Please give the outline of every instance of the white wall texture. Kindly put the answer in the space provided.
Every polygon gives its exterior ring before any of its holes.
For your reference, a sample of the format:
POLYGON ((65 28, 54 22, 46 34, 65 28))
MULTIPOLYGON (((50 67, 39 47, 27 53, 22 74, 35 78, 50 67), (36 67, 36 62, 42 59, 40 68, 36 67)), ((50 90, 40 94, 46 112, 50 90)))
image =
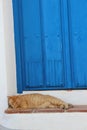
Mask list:
MULTIPOLYGON (((47 114, 49 113, 43 114, 16 114, 10 115, 4 114, 4 111, 7 107, 7 96, 9 95, 13 95, 17 93, 16 84, 16 68, 15 57, 14 36, 13 21, 12 4, 12 0, 0 0, 0 124, 4 126, 9 128, 14 129, 23 130, 21 129, 28 130, 87 130, 87 113, 55 113, 47 114)), ((68 102, 72 103, 73 104, 87 104, 87 91, 49 91, 45 92, 37 92, 40 93, 49 94, 57 96, 68 102)), ((26 93, 33 93, 31 92, 23 92, 26 93)))
POLYGON ((16 92, 16 76, 15 72, 16 74, 15 67, 15 59, 14 46, 13 42, 14 43, 13 31, 12 12, 12 5, 11 0, 0 0, 0 103, 3 109, 3 107, 4 107, 2 103, 4 103, 5 101, 5 105, 6 107, 6 98, 7 100, 6 95, 15 94, 16 92))
POLYGON ((9 89, 10 88, 6 89, 9 91, 7 91, 8 95, 13 94, 17 93, 16 92, 16 77, 15 64, 16 66, 15 61, 15 56, 14 41, 14 35, 13 31, 14 33, 13 26, 13 18, 12 5, 11 1, 13 0, 2 0, 3 2, 3 10, 2 8, 3 15, 2 13, 3 17, 3 28, 4 32, 3 37, 4 37, 4 41, 5 49, 4 47, 5 51, 6 61, 5 60, 6 64, 6 71, 7 77, 6 75, 7 79, 7 86, 11 88, 9 89))

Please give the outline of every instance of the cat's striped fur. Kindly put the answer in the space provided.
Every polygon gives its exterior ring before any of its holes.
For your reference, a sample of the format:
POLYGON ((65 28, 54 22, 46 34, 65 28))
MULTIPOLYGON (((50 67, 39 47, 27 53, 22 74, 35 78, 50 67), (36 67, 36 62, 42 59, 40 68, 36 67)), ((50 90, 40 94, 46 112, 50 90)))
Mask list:
POLYGON ((44 95, 40 94, 36 93, 38 94, 28 94, 24 95, 10 96, 8 97, 8 101, 9 107, 14 108, 21 108, 25 109, 34 108, 54 108, 69 109, 67 108, 72 107, 72 105, 65 102, 60 99, 49 95, 44 95))

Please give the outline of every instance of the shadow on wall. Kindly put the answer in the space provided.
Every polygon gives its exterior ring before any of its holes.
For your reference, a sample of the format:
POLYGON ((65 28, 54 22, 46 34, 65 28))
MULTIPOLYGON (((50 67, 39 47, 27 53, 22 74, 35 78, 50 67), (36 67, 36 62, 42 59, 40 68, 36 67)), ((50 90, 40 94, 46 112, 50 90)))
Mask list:
MULTIPOLYGON (((0 126, 0 130, 14 130, 16 129, 11 129, 4 127, 1 125, 0 126)), ((18 130, 17 128, 16 130, 18 130)))
POLYGON ((4 127, 0 125, 0 130, 11 130, 13 129, 9 129, 4 127))

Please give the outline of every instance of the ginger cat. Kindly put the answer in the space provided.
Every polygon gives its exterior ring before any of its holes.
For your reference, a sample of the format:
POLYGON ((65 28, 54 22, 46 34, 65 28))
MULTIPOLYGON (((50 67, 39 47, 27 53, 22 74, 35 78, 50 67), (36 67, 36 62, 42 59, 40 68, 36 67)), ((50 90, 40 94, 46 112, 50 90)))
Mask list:
POLYGON ((24 95, 10 96, 8 98, 8 103, 9 107, 15 109, 20 108, 24 109, 35 108, 56 108, 67 109, 72 107, 72 105, 65 102, 60 99, 57 98, 49 95, 35 94, 28 94, 24 95))

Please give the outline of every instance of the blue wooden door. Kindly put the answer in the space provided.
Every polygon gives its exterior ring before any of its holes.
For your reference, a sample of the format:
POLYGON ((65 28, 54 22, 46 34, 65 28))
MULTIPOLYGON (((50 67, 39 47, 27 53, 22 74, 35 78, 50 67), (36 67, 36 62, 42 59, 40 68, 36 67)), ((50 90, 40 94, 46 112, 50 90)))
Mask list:
POLYGON ((87 88, 87 10, 87 4, 86 0, 13 0, 14 14, 15 35, 16 43, 16 52, 17 66, 18 92, 22 92, 24 90, 41 90, 68 89, 72 89, 87 88))
POLYGON ((72 89, 73 87, 76 88, 86 88, 87 86, 87 1, 85 0, 68 0, 68 10, 69 26, 69 31, 70 35, 69 33, 70 39, 70 48, 71 46, 70 51, 71 59, 72 69, 71 67, 72 75, 72 79, 73 85, 72 89))

